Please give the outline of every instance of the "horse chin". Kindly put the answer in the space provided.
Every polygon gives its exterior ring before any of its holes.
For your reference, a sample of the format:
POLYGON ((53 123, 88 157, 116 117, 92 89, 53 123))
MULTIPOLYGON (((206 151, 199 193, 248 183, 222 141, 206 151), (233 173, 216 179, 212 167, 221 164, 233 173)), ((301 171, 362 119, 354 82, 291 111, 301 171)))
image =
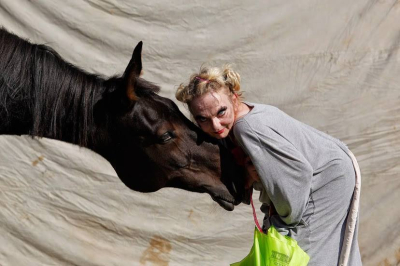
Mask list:
POLYGON ((215 202, 216 202, 223 208, 228 211, 233 211, 234 209, 234 205, 233 203, 221 198, 211 196, 215 202))
POLYGON ((235 198, 228 190, 225 186, 221 186, 217 187, 213 186, 203 186, 202 190, 210 195, 213 200, 217 203, 223 208, 228 211, 232 211, 234 210, 234 206, 240 204, 242 200, 235 199, 235 198))

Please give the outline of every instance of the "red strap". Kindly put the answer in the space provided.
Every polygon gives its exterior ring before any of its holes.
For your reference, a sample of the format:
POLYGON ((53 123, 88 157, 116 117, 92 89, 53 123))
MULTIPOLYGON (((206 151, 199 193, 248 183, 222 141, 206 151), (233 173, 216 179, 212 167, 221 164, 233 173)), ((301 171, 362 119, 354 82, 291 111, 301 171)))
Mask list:
POLYGON ((255 223, 258 229, 262 234, 263 232, 263 231, 259 224, 256 214, 256 213, 253 202, 252 197, 252 196, 251 194, 250 200, 253 212, 253 215, 255 223))

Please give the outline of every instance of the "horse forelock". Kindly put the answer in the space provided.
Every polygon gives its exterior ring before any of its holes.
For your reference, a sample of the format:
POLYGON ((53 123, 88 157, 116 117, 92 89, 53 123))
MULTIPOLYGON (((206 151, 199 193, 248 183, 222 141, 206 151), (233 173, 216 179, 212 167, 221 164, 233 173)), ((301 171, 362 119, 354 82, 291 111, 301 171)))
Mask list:
POLYGON ((136 78, 134 87, 136 95, 139 97, 151 97, 159 93, 160 89, 161 88, 157 85, 140 77, 139 77, 137 78, 136 78))

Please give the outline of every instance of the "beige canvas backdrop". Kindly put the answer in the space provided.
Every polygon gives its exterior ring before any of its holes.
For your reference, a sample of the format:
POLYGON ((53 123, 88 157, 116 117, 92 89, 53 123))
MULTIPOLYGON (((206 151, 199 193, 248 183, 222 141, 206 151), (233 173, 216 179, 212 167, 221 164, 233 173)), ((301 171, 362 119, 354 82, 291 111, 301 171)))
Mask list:
MULTIPOLYGON (((51 46, 68 61, 88 71, 108 76, 123 72, 138 41, 144 40, 143 57, 144 77, 162 86, 161 95, 174 99, 174 90, 204 63, 219 65, 231 62, 242 76, 242 88, 248 101, 275 105, 294 117, 344 141, 357 156, 363 176, 359 239, 364 265, 400 265, 400 179, 399 175, 400 143, 399 132, 400 102, 400 2, 396 0, 356 1, 303 0, 297 1, 144 1, 85 0, 47 1, 0 0, 0 25, 24 38, 51 46)), ((53 140, 0 135, 0 265, 226 265, 244 257, 251 247, 253 224, 250 207, 241 205, 233 212, 225 212, 207 196, 174 189, 164 189, 154 194, 143 194, 131 191, 120 182, 111 166, 101 157, 85 149, 53 140)), ((187 114, 185 107, 180 105, 183 112, 187 114)))

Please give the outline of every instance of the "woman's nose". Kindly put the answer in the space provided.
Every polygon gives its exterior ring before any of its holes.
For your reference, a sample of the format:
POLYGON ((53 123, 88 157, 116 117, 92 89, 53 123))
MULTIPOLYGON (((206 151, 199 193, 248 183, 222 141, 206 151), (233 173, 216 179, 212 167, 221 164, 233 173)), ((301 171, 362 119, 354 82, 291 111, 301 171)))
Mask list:
POLYGON ((220 128, 221 126, 220 122, 218 118, 213 118, 212 121, 213 130, 216 131, 222 129, 220 128))

